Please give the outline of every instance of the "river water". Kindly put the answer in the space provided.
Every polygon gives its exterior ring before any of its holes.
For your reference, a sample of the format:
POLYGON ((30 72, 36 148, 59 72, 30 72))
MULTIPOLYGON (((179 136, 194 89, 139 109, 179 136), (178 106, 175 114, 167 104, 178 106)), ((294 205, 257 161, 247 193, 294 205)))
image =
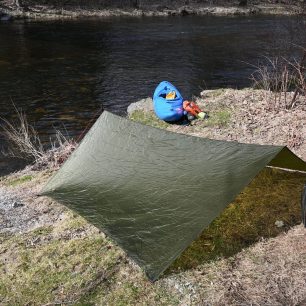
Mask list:
POLYGON ((147 96, 151 96, 157 84, 164 79, 175 84, 186 98, 199 94, 202 89, 225 87, 243 88, 250 85, 249 77, 254 69, 250 64, 256 64, 265 56, 286 55, 291 51, 292 43, 301 43, 305 38, 305 31, 297 17, 200 17, 177 17, 114 18, 40 22, 18 21, 0 24, 0 116, 10 120, 14 119, 13 103, 27 114, 30 122, 39 132, 44 141, 54 134, 54 129, 61 129, 67 136, 76 136, 99 111, 102 105, 106 109, 119 114, 124 115, 129 104, 147 96))

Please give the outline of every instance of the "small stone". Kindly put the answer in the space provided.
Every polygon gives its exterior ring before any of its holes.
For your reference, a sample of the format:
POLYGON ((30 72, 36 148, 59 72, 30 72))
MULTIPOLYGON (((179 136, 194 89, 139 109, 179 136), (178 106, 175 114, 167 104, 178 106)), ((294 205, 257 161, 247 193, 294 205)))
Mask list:
POLYGON ((0 21, 9 21, 13 20, 13 17, 10 15, 3 13, 0 12, 0 21))
POLYGON ((279 220, 278 219, 275 223, 275 225, 279 228, 284 226, 284 222, 279 220))
POLYGON ((15 201, 12 203, 12 208, 15 208, 24 206, 25 205, 19 202, 15 201))

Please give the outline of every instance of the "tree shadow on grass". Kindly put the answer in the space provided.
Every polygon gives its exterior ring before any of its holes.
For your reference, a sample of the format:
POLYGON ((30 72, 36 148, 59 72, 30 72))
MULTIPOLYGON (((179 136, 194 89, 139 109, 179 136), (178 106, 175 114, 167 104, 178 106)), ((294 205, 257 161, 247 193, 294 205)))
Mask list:
POLYGON ((264 168, 255 178, 237 197, 223 212, 220 216, 213 221, 201 234, 175 261, 166 271, 165 274, 175 273, 187 270, 209 261, 215 260, 222 257, 229 257, 237 253, 246 247, 258 241, 262 238, 274 237, 282 232, 287 231, 290 227, 301 223, 301 193, 306 180, 306 174, 295 172, 288 172, 276 169, 264 168))

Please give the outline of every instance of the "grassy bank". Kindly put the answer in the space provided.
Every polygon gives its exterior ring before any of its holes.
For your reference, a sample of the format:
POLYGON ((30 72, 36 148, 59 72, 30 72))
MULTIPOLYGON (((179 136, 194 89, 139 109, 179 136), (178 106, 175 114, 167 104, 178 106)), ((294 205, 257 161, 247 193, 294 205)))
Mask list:
POLYGON ((12 193, 14 203, 22 203, 22 205, 14 207, 8 202, 9 208, 15 216, 19 218, 15 228, 11 225, 0 232, 0 305, 42 305, 46 304, 101 305, 134 305, 138 303, 146 305, 152 303, 156 305, 177 305, 177 298, 159 285, 152 285, 146 278, 140 269, 126 257, 123 251, 98 230, 84 219, 62 206, 46 198, 34 196, 52 174, 50 170, 32 171, 30 175, 25 171, 13 174, 1 179, 0 184, 0 193, 4 191, 12 193), (23 227, 19 227, 21 223, 25 223, 23 227), (38 218, 45 215, 46 219, 38 218))
POLYGON ((144 304, 154 301, 156 305, 171 305, 175 298, 157 286, 152 286, 134 266, 128 261, 123 252, 83 219, 68 212, 65 219, 54 226, 40 227, 28 233, 13 235, 2 235, 0 250, 1 257, 0 298, 2 305, 42 305, 48 303, 54 304, 105 305, 133 305, 137 302, 144 304))
MULTIPOLYGON (((87 305, 179 305, 185 299, 176 288, 191 295, 190 289, 197 290, 195 296, 187 304, 195 304, 204 291, 196 288, 194 283, 191 288, 185 286, 186 274, 191 276, 189 282, 193 282, 193 273, 200 272, 209 277, 215 277, 217 273, 207 273, 207 269, 214 269, 215 266, 228 261, 235 262, 235 256, 241 256, 239 252, 263 237, 272 237, 288 230, 291 226, 300 223, 300 190, 306 178, 302 174, 284 172, 279 170, 265 169, 252 183, 201 235, 175 262, 161 279, 153 284, 148 281, 141 270, 127 258, 123 251, 102 233, 79 216, 61 206, 62 212, 52 225, 43 224, 20 233, 2 232, 0 249, 1 267, 0 287, 1 305, 40 305, 49 303, 87 305), (277 220, 283 223, 279 228, 276 224, 277 220)), ((28 176, 24 174, 2 180, 1 184, 16 194, 24 193, 44 183, 50 173, 42 175, 38 172, 28 176)), ((56 209, 56 204, 46 198, 48 210, 43 213, 51 215, 56 209)), ((272 267, 274 258, 263 258, 257 253, 258 265, 263 260, 269 260, 272 267)), ((32 198, 30 202, 24 201, 25 205, 32 206, 42 198, 32 198)), ((204 298, 209 301, 215 295, 204 298)), ((256 256, 250 251, 251 256, 256 256)), ((305 235, 301 229, 301 235, 305 235)), ((207 281, 206 277, 202 283, 207 281)))
MULTIPOLYGON (((287 172, 266 168, 258 174, 252 182, 208 228, 204 230, 198 239, 191 244, 167 271, 167 273, 176 272, 196 267, 202 263, 224 257, 229 257, 264 237, 274 237, 293 226, 299 224, 301 219, 300 200, 301 191, 306 180, 305 174, 291 172, 287 172)), ((203 121, 199 120, 192 122, 189 126, 166 123, 155 116, 154 112, 147 107, 147 100, 129 115, 130 119, 151 126, 171 131, 224 140, 230 139, 245 142, 268 144, 282 144, 288 146, 305 160, 305 139, 304 136, 299 144, 290 146, 290 142, 286 143, 291 134, 279 136, 271 140, 278 133, 277 129, 282 131, 286 130, 297 115, 302 119, 300 124, 306 123, 302 117, 305 113, 303 106, 297 110, 285 111, 288 118, 284 119, 284 110, 280 109, 273 111, 269 110, 269 98, 273 98, 272 94, 259 90, 246 89, 238 91, 229 89, 219 89, 210 91, 204 91, 201 98, 197 98, 197 103, 205 110, 209 112, 209 119, 203 121), (270 126, 274 121, 278 122, 279 126, 270 126), (249 134, 246 139, 245 133, 249 134)), ((295 131, 297 135, 303 134, 301 127, 295 131)))
MULTIPOLYGON (((52 305, 56 304, 91 305, 228 305, 246 304, 295 305, 306 299, 306 232, 300 224, 300 193, 306 178, 304 174, 267 168, 259 174, 255 179, 201 235, 183 253, 157 282, 149 283, 142 270, 130 260, 121 249, 105 235, 81 217, 50 199, 35 196, 55 171, 47 167, 39 171, 34 167, 0 178, 0 217, 2 226, 0 230, 0 305, 52 305)), ((170 125, 158 120, 151 112, 140 110, 130 114, 131 119, 168 130, 200 136, 217 136, 222 139, 231 132, 232 137, 239 133, 244 138, 253 129, 253 138, 248 138, 255 143, 262 134, 254 132, 258 125, 238 126, 247 119, 236 120, 244 113, 243 100, 259 103, 262 92, 222 90, 205 92, 203 98, 199 103, 211 113, 208 121, 195 121, 191 126, 180 126, 170 125), (232 100, 238 105, 234 109, 232 100)), ((283 134, 276 140, 280 143, 288 139, 284 123, 289 122, 289 116, 297 117, 300 107, 290 113, 273 112, 274 118, 284 118, 273 129, 282 128, 283 134)), ((304 141, 300 145, 296 144, 291 148, 302 157, 304 141)), ((256 119, 259 125, 266 121, 266 114, 258 113, 256 119)), ((252 115, 252 107, 248 107, 248 112, 252 115)))

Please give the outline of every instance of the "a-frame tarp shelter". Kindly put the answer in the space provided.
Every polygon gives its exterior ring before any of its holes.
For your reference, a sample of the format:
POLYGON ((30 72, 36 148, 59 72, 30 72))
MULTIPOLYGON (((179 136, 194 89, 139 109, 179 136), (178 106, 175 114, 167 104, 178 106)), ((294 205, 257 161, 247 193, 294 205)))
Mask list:
POLYGON ((136 123, 105 111, 90 130, 72 155, 46 185, 42 192, 76 211, 115 240, 146 272, 150 280, 155 280, 176 258, 222 211, 256 175, 259 171, 268 165, 295 170, 306 171, 306 164, 287 148, 282 146, 246 144, 214 140, 178 134, 136 123))

